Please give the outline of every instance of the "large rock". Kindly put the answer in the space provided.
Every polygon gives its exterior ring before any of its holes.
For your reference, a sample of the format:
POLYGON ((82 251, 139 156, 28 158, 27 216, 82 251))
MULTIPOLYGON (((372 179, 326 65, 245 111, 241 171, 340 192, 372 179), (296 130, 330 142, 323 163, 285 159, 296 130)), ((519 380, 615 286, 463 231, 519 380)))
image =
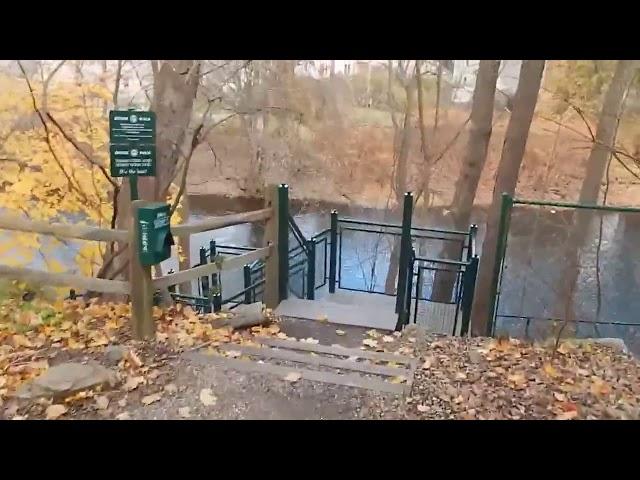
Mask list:
POLYGON ((630 353, 628 348, 623 340, 618 338, 594 338, 590 339, 586 339, 585 341, 605 345, 622 352, 626 354, 630 353))
POLYGON ((22 385, 17 391, 15 396, 22 399, 33 399, 43 397, 64 397, 80 391, 105 385, 114 386, 117 382, 117 377, 113 371, 93 362, 87 364, 73 363, 69 362, 57 365, 47 370, 38 377, 22 385))
POLYGON ((117 345, 110 345, 105 348, 104 354, 105 362, 109 365, 115 365, 122 360, 126 356, 127 352, 127 348, 117 345))

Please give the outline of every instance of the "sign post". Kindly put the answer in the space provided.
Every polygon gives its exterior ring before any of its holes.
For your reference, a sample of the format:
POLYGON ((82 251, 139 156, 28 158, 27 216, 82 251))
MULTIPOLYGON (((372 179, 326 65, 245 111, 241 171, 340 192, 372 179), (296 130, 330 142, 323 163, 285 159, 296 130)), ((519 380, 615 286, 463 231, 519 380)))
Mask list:
POLYGON ((152 315, 153 297, 153 288, 151 270, 151 265, 160 261, 170 255, 170 247, 173 242, 168 223, 168 206, 155 206, 158 211, 149 213, 148 202, 138 200, 138 192, 137 177, 142 176, 156 176, 156 117, 154 112, 146 111, 127 110, 127 111, 109 111, 110 155, 110 173, 112 177, 129 177, 132 206, 132 222, 129 244, 131 253, 130 260, 130 268, 132 316, 132 328, 135 339, 152 338, 154 334, 154 323, 152 315), (138 218, 154 214, 159 215, 159 219, 153 218, 152 230, 146 218, 138 218))

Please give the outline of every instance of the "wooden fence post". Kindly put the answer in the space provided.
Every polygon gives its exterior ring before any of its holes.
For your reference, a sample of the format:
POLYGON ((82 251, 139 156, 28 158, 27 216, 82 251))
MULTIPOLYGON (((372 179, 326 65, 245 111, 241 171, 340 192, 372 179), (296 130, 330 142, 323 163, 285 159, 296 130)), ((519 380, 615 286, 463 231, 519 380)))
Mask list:
POLYGON ((145 266, 140 263, 139 251, 139 239, 138 210, 148 202, 141 200, 136 200, 132 202, 132 224, 130 229, 129 250, 131 252, 130 265, 130 275, 129 280, 131 288, 131 308, 132 330, 135 339, 153 338, 155 334, 155 327, 152 314, 153 300, 153 285, 151 273, 151 266, 145 266))
POLYGON ((278 243, 279 221, 279 206, 278 185, 268 185, 265 191, 265 208, 271 208, 271 215, 266 223, 265 230, 265 240, 266 246, 271 246, 268 257, 265 260, 265 272, 264 301, 267 308, 275 309, 278 306, 280 297, 279 288, 279 254, 278 243))

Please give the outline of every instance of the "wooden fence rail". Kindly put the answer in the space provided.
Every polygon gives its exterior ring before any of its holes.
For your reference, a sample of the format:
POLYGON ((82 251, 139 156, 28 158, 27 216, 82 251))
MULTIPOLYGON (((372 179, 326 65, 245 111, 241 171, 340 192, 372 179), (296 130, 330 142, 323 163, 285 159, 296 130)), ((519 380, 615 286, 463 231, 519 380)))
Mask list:
POLYGON ((129 243, 130 261, 129 281, 112 280, 93 278, 77 274, 46 272, 23 267, 0 266, 0 277, 7 277, 37 284, 69 286, 103 293, 126 294, 130 296, 132 305, 132 329, 135 338, 153 337, 155 330, 152 314, 153 296, 156 289, 162 289, 225 270, 240 269, 245 265, 264 258, 266 267, 265 303, 277 303, 278 256, 277 252, 278 212, 277 186, 270 186, 264 209, 206 219, 202 221, 171 227, 172 235, 179 237, 245 223, 253 223, 266 220, 265 247, 237 257, 224 259, 175 273, 152 279, 150 265, 141 265, 139 256, 137 210, 148 202, 137 200, 132 202, 132 222, 129 230, 112 230, 86 226, 44 222, 0 215, 0 229, 49 235, 57 237, 94 241, 129 243))
POLYGON ((230 226, 246 223, 253 223, 264 220, 268 220, 272 213, 272 208, 266 208, 260 210, 228 215, 206 219, 196 223, 183 224, 172 227, 171 231, 174 236, 182 236, 223 228, 230 226))
POLYGON ((48 235, 64 238, 109 242, 113 241, 124 242, 128 241, 128 232, 124 230, 118 230, 104 229, 87 226, 77 225, 71 225, 41 221, 29 220, 12 216, 6 216, 2 215, 0 218, 0 229, 33 233, 48 235))
POLYGON ((32 284, 42 284, 49 285, 66 286, 85 289, 89 291, 118 294, 129 294, 130 289, 129 282, 124 281, 100 279, 76 274, 60 273, 54 273, 22 267, 13 267, 0 265, 0 277, 5 277, 26 282, 32 284))
POLYGON ((257 260, 267 258, 272 248, 268 246, 243 255, 235 256, 231 258, 225 258, 219 265, 216 263, 209 263, 186 270, 156 278, 153 281, 154 286, 160 289, 169 287, 169 286, 183 283, 226 270, 241 269, 244 265, 249 264, 257 260))

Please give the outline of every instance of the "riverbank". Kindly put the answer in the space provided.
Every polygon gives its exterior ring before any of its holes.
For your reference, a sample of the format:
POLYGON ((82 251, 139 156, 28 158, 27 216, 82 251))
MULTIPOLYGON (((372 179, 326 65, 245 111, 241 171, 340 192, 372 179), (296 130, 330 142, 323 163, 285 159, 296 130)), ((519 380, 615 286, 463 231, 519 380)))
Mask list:
MULTIPOLYGON (((393 196, 390 189, 393 169, 393 129, 383 125, 354 123, 338 127, 329 125, 298 140, 269 139, 264 145, 265 181, 269 183, 289 183, 291 191, 291 198, 309 202, 343 203, 368 208, 385 209, 393 196)), ((588 130, 580 119, 565 120, 566 128, 561 129, 553 122, 537 115, 533 123, 527 144, 516 193, 523 198, 556 201, 576 202, 578 198, 590 145, 588 130)), ((246 189, 245 180, 255 175, 255 164, 249 160, 253 157, 247 138, 237 128, 212 134, 207 145, 202 145, 194 152, 187 180, 188 193, 192 195, 214 194, 239 199, 252 193, 246 189)), ((432 206, 445 208, 451 204, 466 148, 467 132, 458 135, 469 113, 451 109, 439 126, 437 135, 430 137, 430 147, 439 159, 432 171, 429 202, 432 206)), ((485 207, 491 203, 494 182, 509 116, 501 113, 495 120, 486 164, 481 177, 475 201, 477 207, 485 207)), ((636 205, 640 203, 640 182, 614 159, 611 169, 608 205, 636 205)), ((410 134, 409 175, 409 188, 418 191, 425 164, 420 149, 420 132, 416 128, 410 134)), ((630 136, 622 132, 618 140, 627 151, 633 152, 633 142, 630 136)))

